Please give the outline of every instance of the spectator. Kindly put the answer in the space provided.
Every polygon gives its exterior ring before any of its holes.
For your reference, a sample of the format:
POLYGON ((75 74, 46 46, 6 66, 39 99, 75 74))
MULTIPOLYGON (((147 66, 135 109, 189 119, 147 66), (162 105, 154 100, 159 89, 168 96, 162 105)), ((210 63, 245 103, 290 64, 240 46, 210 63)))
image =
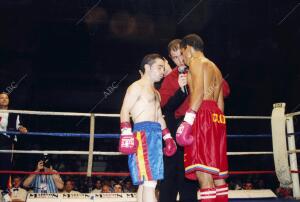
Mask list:
POLYGON ((243 189, 241 185, 240 184, 236 184, 234 188, 234 190, 242 190, 243 189))
POLYGON ((99 179, 97 179, 95 183, 95 188, 93 189, 91 193, 101 193, 102 189, 101 191, 101 180, 99 179))
POLYGON ((263 179, 259 179, 256 184, 256 189, 265 189, 266 188, 265 183, 263 179))
POLYGON ((228 185, 229 189, 230 190, 234 190, 235 189, 235 185, 234 181, 229 181, 228 185))
POLYGON ((128 181, 125 181, 124 188, 124 192, 129 193, 131 193, 136 192, 135 188, 133 186, 131 181, 130 180, 126 180, 128 181))
POLYGON ((292 193, 292 189, 290 188, 278 187, 280 188, 277 188, 275 192, 276 194, 279 198, 288 199, 293 199, 292 193))
POLYGON ((27 191, 25 189, 21 188, 21 184, 22 180, 20 176, 16 176, 14 177, 13 178, 13 186, 11 190, 11 196, 12 202, 25 202, 26 200, 27 195, 27 191))
POLYGON ((120 183, 116 183, 115 185, 114 183, 113 190, 114 188, 114 193, 123 193, 123 189, 121 184, 120 183))
POLYGON ((78 194, 80 194, 80 192, 76 191, 74 191, 74 181, 70 179, 66 180, 63 193, 78 194))
POLYGON ((113 186, 117 183, 115 179, 111 178, 113 179, 110 179, 110 187, 115 187, 113 186))
POLYGON ((243 184, 243 189, 246 190, 252 190, 253 189, 253 185, 252 182, 248 181, 243 184))
POLYGON ((111 193, 111 188, 108 184, 104 184, 102 187, 102 189, 101 193, 111 193))
MULTIPOLYGON (((59 174, 31 174, 24 180, 23 185, 24 187, 29 188, 33 188, 33 192, 36 193, 57 193, 59 189, 63 189, 64 185, 64 183, 59 174)), ((44 156, 43 160, 38 161, 37 166, 35 172, 57 172, 57 171, 53 169, 47 156, 44 156)))
MULTIPOLYGON (((27 128, 24 127, 22 123, 21 118, 19 115, 13 113, 1 112, 0 113, 0 131, 18 131, 22 133, 23 134, 27 133, 27 128)), ((14 142, 17 142, 17 136, 12 136, 6 133, 0 133, 0 149, 3 150, 13 150, 14 146, 14 142)), ((0 170, 12 170, 12 153, 1 153, 0 156, 0 170)), ((0 94, 0 109, 3 110, 8 110, 9 102, 9 97, 7 93, 3 92, 1 93, 0 94)), ((7 189, 8 180, 9 178, 9 174, 0 174, 0 189, 5 190, 7 189)))
POLYGON ((88 177, 87 177, 83 179, 81 177, 80 187, 79 185, 80 189, 79 187, 80 192, 85 193, 90 193, 92 191, 93 185, 92 179, 88 177))
POLYGON ((243 188, 242 189, 242 184, 240 180, 237 180, 235 183, 235 184, 234 190, 242 190, 243 188))

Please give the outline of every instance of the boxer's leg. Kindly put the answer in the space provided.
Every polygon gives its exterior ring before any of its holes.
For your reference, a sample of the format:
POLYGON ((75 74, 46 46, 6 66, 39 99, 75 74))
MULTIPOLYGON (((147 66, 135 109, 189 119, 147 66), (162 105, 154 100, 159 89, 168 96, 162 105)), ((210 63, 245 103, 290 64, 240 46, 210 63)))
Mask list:
POLYGON ((143 202, 157 202, 157 200, 155 196, 155 190, 157 183, 157 181, 145 181, 143 185, 143 202))

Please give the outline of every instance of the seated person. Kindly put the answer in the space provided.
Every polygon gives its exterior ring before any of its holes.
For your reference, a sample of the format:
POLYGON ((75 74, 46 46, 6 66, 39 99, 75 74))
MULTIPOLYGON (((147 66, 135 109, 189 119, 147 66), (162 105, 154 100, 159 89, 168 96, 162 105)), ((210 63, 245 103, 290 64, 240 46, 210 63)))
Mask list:
POLYGON ((102 187, 102 189, 101 193, 111 193, 111 189, 109 185, 108 184, 104 184, 102 187))
POLYGON ((80 194, 80 192, 74 190, 74 181, 71 179, 67 179, 69 180, 66 180, 63 193, 78 194, 80 194))
POLYGON ((96 187, 92 190, 91 194, 92 193, 101 193, 101 180, 99 179, 97 179, 94 186, 96 187))
POLYGON ((123 189, 121 184, 120 183, 116 183, 115 185, 114 183, 113 190, 114 188, 114 193, 123 193, 123 189))
POLYGON ((27 195, 27 191, 25 189, 21 188, 21 186, 22 178, 20 176, 16 176, 14 177, 13 178, 13 186, 11 190, 11 196, 12 202, 25 202, 26 200, 27 195))

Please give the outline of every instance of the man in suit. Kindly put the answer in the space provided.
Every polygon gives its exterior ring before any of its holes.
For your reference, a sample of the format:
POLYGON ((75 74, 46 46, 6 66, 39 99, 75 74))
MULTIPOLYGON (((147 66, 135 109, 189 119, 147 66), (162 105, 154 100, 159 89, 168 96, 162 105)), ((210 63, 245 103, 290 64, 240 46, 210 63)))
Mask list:
MULTIPOLYGON (((17 141, 17 136, 13 135, 10 135, 6 133, 1 131, 18 131, 23 134, 27 133, 27 128, 22 125, 21 116, 14 113, 2 112, 0 112, 0 146, 0 150, 11 150, 13 151, 15 141, 16 143, 17 141)), ((11 170, 12 168, 12 153, 0 153, 0 170, 11 170)), ((0 94, 0 109, 3 110, 8 110, 9 102, 9 96, 7 93, 3 92, 1 93, 0 94)), ((0 174, 0 189, 5 190, 7 189, 7 185, 9 177, 9 174, 0 174)))

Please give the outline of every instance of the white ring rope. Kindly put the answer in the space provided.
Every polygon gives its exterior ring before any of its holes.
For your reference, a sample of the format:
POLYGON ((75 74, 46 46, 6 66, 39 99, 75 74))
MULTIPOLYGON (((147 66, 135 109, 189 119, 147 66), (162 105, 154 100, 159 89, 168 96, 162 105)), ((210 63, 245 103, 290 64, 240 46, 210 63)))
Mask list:
MULTIPOLYGON (((38 115, 60 116, 84 116, 89 117, 93 114, 96 117, 120 117, 120 114, 114 114, 96 113, 86 113, 68 112, 60 112, 42 111, 38 111, 20 110, 0 110, 0 112, 13 113, 21 114, 38 115)), ((227 119, 271 119, 271 116, 226 116, 227 119)))
POLYGON ((290 154, 295 153, 300 153, 300 150, 288 150, 289 155, 290 154))
MULTIPOLYGON (((82 116, 89 117, 94 113, 87 113, 69 112, 60 112, 42 111, 38 111, 20 110, 0 110, 0 112, 9 113, 23 114, 34 115, 41 115, 58 116, 82 116)), ((118 114, 111 114, 99 113, 95 113, 94 116, 97 117, 120 117, 120 115, 118 114)))
POLYGON ((287 117, 291 117, 295 116, 300 115, 300 110, 299 112, 295 112, 287 114, 284 115, 287 117))
MULTIPOLYGON (((70 151, 52 150, 33 150, 27 151, 29 150, 15 150, 12 152, 16 153, 25 154, 54 154, 71 155, 75 155, 73 154, 82 155, 89 155, 89 151, 70 151)), ((122 153, 118 152, 100 152, 94 151, 93 154, 96 155, 112 156, 116 156, 123 155, 122 153)), ((0 153, 11 153, 11 150, 0 150, 0 153)))
POLYGON ((255 152, 227 152, 227 155, 230 156, 237 156, 252 155, 260 155, 273 154, 273 152, 269 151, 259 151, 255 152))
MULTIPOLYGON (((84 155, 89 155, 89 152, 87 151, 67 151, 49 150, 14 150, 14 153, 29 154, 46 154, 44 153, 51 154, 52 154, 71 155, 73 154, 84 155)), ((269 151, 259 151, 255 152, 227 152, 227 155, 231 156, 235 156, 254 155, 266 155, 273 154, 273 152, 269 151)), ((94 150, 93 155, 101 155, 108 156, 112 155, 115 156, 122 155, 126 155, 119 152, 109 152, 95 151, 94 150)), ((0 150, 0 153, 9 153, 12 151, 10 150, 0 150)))
POLYGON ((14 113, 21 114, 38 115, 42 115, 59 116, 83 116, 90 117, 91 115, 91 113, 85 113, 69 112, 58 112, 42 111, 37 111, 21 110, 0 110, 0 112, 7 113, 14 113))
POLYGON ((227 120, 228 119, 265 119, 270 120, 271 118, 271 116, 225 116, 227 120))

